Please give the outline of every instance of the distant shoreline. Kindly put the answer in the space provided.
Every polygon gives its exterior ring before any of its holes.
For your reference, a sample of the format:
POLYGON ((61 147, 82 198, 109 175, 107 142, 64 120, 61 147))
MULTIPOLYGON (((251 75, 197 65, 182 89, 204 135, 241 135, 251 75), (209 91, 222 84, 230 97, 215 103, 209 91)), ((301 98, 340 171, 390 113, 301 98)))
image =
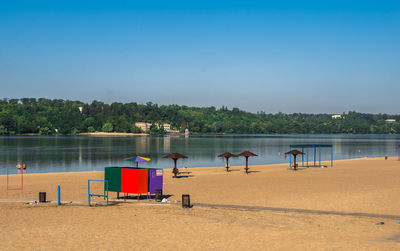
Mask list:
POLYGON ((150 134, 146 133, 133 133, 115 132, 93 132, 89 133, 80 133, 77 135, 85 136, 104 137, 102 136, 114 137, 118 137, 125 136, 123 137, 136 136, 147 136, 150 134))
MULTIPOLYGON (((90 133, 79 133, 75 135, 61 135, 64 136, 82 136, 101 137, 121 137, 140 136, 147 136, 151 134, 145 133, 134 133, 114 132, 92 132, 90 133)), ((48 135, 42 135, 38 133, 24 133, 26 134, 14 135, 15 136, 56 136, 60 134, 48 135)))

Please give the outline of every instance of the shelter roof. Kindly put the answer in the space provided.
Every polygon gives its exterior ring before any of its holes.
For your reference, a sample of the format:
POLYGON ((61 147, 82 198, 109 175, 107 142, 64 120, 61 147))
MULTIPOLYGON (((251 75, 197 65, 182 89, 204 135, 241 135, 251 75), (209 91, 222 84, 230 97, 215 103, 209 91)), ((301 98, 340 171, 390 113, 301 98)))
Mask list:
POLYGON ((238 156, 250 157, 255 156, 259 156, 249 151, 245 151, 237 155, 238 156))
POLYGON ((285 156, 288 154, 296 155, 301 154, 305 154, 302 152, 297 150, 293 150, 288 152, 287 153, 286 151, 285 156))
POLYGON ((178 159, 182 158, 186 158, 188 157, 181 154, 174 152, 176 153, 173 153, 163 157, 164 158, 178 159))
POLYGON ((233 154, 229 152, 225 152, 225 153, 218 155, 218 157, 228 157, 226 158, 233 157, 238 157, 238 155, 233 154))
POLYGON ((333 145, 331 144, 293 144, 295 145, 290 145, 290 147, 297 148, 317 148, 319 147, 324 148, 333 147, 333 145))

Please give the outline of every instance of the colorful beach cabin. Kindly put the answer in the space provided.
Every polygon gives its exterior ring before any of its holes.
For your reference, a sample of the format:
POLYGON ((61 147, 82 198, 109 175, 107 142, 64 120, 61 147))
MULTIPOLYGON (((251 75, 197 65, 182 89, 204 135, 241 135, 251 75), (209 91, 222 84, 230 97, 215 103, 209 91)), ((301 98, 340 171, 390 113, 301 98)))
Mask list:
POLYGON ((133 167, 106 167, 104 174, 104 179, 108 181, 108 190, 114 192, 128 194, 136 194, 139 200, 140 194, 154 195, 158 189, 163 189, 163 169, 131 168, 133 167))

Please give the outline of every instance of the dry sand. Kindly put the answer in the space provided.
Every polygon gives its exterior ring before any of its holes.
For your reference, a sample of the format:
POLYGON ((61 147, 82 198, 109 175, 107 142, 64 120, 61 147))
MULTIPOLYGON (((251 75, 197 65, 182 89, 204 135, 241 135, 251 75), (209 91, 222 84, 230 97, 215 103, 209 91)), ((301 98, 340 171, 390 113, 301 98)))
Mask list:
MULTIPOLYGON (((0 249, 78 249, 193 250, 219 249, 224 250, 395 250, 400 248, 400 195, 400 162, 395 159, 370 158, 366 159, 335 161, 334 168, 304 168, 297 171, 289 170, 287 165, 250 166, 251 173, 246 175, 241 167, 233 167, 228 174, 223 167, 181 169, 184 177, 173 180, 171 170, 164 170, 164 194, 169 195, 170 204, 157 204, 144 199, 139 202, 135 199, 127 202, 113 201, 109 207, 100 206, 105 202, 97 197, 98 206, 89 208, 87 204, 87 179, 103 179, 103 172, 24 174, 24 192, 12 191, 6 192, 6 176, 0 176, 0 249), (58 207, 56 203, 26 204, 22 202, 37 200, 39 191, 46 191, 48 200, 56 201, 57 184, 61 184, 63 205, 58 207), (178 201, 184 193, 190 194, 194 207, 190 209, 182 209, 178 201), (354 213, 365 213, 361 217, 354 213), (375 225, 383 221, 385 225, 375 225)), ((14 176, 9 179, 16 186, 19 180, 14 176)), ((110 193, 114 200, 117 194, 110 193)))

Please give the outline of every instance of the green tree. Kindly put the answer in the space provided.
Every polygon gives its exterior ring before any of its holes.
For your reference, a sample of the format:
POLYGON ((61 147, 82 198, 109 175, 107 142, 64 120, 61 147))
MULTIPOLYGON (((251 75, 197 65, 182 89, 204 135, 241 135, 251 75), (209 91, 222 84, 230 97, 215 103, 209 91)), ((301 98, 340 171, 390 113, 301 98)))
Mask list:
POLYGON ((150 127, 150 134, 153 135, 165 135, 166 133, 163 126, 159 124, 158 125, 152 124, 150 127))
POLYGON ((0 135, 7 135, 8 133, 8 132, 7 128, 2 125, 0 125, 0 135))
POLYGON ((139 128, 134 125, 132 125, 130 129, 130 132, 133 133, 142 133, 141 129, 139 128))
POLYGON ((47 127, 43 127, 39 129, 39 134, 42 135, 51 135, 52 133, 51 129, 47 127))
POLYGON ((113 130, 113 125, 111 123, 107 122, 108 123, 104 123, 102 127, 102 131, 105 132, 112 132, 113 130))

